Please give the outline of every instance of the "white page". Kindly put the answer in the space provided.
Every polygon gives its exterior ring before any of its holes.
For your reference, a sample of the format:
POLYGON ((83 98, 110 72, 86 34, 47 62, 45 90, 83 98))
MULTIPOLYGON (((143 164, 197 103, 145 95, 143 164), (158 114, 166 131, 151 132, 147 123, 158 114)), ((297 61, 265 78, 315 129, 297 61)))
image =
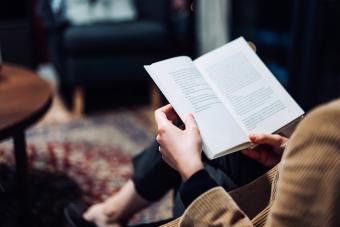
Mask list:
POLYGON ((229 148, 239 145, 248 141, 248 137, 238 125, 236 121, 217 97, 204 79, 194 65, 191 59, 187 57, 178 57, 152 64, 151 66, 145 66, 145 68, 181 118, 183 120, 188 113, 193 113, 197 122, 203 141, 203 149, 209 158, 214 158, 217 152, 221 152, 229 148))
POLYGON ((303 111, 296 103, 276 79, 254 52, 243 38, 239 38, 195 60, 194 63, 199 70, 213 88, 219 97, 241 124, 246 132, 259 132, 272 133, 302 115, 303 111))

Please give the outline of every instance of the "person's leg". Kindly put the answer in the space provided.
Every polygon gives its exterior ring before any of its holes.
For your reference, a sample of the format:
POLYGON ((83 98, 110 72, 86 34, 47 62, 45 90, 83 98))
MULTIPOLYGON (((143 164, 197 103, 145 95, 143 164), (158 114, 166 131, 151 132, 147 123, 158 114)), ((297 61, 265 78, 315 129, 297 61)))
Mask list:
POLYGON ((117 223, 118 224, 125 224, 132 215, 150 204, 150 202, 142 198, 136 191, 133 183, 130 179, 120 190, 118 193, 112 196, 101 203, 94 204, 85 212, 83 216, 86 220, 94 223, 98 226, 106 226, 109 224, 117 223))
MULTIPOLYGON (((170 167, 163 161, 158 149, 158 145, 155 140, 150 146, 133 159, 134 174, 131 180, 126 184, 122 188, 119 192, 102 203, 96 204, 88 209, 84 216, 88 221, 107 222, 111 223, 118 222, 123 222, 135 213, 144 208, 152 202, 160 199, 172 188, 178 189, 181 183, 181 179, 178 173, 170 167)), ((238 152, 213 160, 209 160, 203 155, 205 166, 209 174, 223 187, 228 191, 245 184, 249 182, 268 170, 255 161, 238 152)), ((185 209, 178 195, 176 195, 173 211, 175 217, 180 216, 185 209)))
POLYGON ((181 183, 181 179, 178 173, 166 164, 162 159, 159 153, 157 141, 154 141, 149 147, 133 158, 134 175, 120 190, 119 192, 101 203, 95 204, 88 209, 84 214, 84 218, 89 221, 95 223, 99 226, 105 226, 109 223, 123 223, 128 220, 129 217, 147 206, 152 202, 160 199, 171 189, 175 187, 181 183))
POLYGON ((179 186, 181 183, 181 178, 177 171, 171 168, 167 163, 163 161, 159 151, 159 147, 158 142, 154 141, 149 148, 144 151, 133 159, 134 174, 132 180, 135 185, 137 193, 146 200, 151 202, 156 201, 163 197, 169 190, 179 186))

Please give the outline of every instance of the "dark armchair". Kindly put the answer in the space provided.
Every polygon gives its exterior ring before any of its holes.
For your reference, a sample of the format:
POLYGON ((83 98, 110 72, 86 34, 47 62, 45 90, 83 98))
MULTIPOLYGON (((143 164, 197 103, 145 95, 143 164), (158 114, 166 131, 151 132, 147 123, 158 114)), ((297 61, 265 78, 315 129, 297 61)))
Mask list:
MULTIPOLYGON (((44 25, 47 31, 48 35, 50 59, 55 66, 59 75, 60 83, 68 86, 74 88, 74 110, 79 114, 82 110, 83 105, 82 88, 91 85, 97 85, 113 83, 115 84, 119 83, 123 86, 128 86, 132 83, 147 83, 149 80, 142 66, 166 58, 180 54, 190 54, 192 50, 188 31, 184 31, 178 28, 184 24, 174 23, 172 10, 170 0, 133 0, 139 16, 136 20, 125 22, 103 22, 86 25, 75 26, 71 24, 63 18, 63 12, 53 13, 51 9, 50 0, 42 0, 40 6, 40 14, 43 19, 44 25)), ((159 97, 155 91, 155 87, 151 85, 153 96, 151 100, 155 106, 159 97)), ((189 19, 191 17, 186 17, 185 21, 181 21, 181 23, 190 24, 189 19)))

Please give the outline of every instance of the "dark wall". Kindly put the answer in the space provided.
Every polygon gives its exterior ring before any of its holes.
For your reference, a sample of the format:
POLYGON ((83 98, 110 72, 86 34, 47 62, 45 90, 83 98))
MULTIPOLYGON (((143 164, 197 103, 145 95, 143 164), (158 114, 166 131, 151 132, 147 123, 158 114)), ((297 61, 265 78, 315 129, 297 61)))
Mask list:
POLYGON ((257 46, 257 50, 259 55, 264 61, 268 67, 300 105, 307 111, 319 104, 340 97, 340 1, 330 0, 282 0, 278 1, 266 0, 232 0, 232 29, 231 33, 234 39, 241 35, 247 39, 253 41, 257 46))
POLYGON ((21 18, 22 19, 28 16, 28 2, 24 0, 1 0, 0 3, 0 21, 17 19, 21 18))
POLYGON ((35 59, 33 43, 33 32, 32 15, 32 11, 31 2, 28 0, 0 0, 0 43, 3 59, 5 62, 9 62, 18 64, 33 68, 35 65, 35 59))
POLYGON ((291 92, 307 111, 320 103, 326 102, 332 99, 340 97, 340 47, 339 43, 340 37, 340 1, 314 0, 300 0, 295 2, 294 6, 293 35, 293 39, 291 55, 290 87, 291 92))

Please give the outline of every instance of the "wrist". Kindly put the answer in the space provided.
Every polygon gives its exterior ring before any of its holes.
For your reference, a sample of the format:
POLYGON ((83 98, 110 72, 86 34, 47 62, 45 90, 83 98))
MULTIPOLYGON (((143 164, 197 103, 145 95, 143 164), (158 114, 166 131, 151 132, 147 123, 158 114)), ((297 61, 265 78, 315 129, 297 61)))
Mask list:
POLYGON ((185 166, 180 173, 181 176, 183 181, 186 181, 188 179, 197 172, 203 169, 204 169, 203 163, 201 161, 196 163, 190 164, 185 166))

